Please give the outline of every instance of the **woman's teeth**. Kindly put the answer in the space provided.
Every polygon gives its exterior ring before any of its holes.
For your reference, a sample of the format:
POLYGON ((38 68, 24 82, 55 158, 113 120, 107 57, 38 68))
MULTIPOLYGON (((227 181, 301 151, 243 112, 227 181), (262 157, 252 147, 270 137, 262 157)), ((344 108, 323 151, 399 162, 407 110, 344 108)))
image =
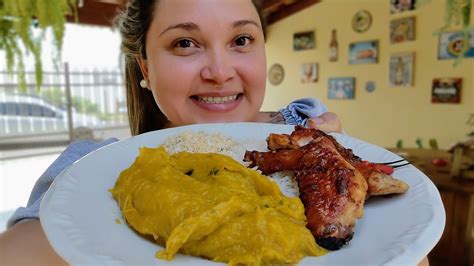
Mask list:
POLYGON ((220 104, 227 103, 235 101, 238 96, 239 95, 232 95, 234 96, 216 97, 198 97, 198 100, 201 102, 213 104, 220 104))

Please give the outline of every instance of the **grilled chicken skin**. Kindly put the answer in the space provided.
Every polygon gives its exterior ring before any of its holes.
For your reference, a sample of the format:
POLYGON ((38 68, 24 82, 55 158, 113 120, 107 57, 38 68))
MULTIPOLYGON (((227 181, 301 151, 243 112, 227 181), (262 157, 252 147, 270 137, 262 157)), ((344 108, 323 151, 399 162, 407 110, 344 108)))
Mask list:
POLYGON ((358 169, 367 180, 368 186, 368 196, 372 196, 392 194, 398 194, 405 193, 409 187, 405 182, 395 179, 390 175, 380 170, 377 166, 377 164, 369 163, 354 155, 351 149, 346 149, 341 145, 331 136, 319 130, 307 128, 300 126, 296 126, 294 131, 290 135, 284 134, 270 134, 267 140, 269 150, 275 151, 287 149, 297 149, 313 141, 317 141, 322 137, 328 138, 334 145, 340 154, 354 167, 358 169))
POLYGON ((265 175, 285 170, 294 170, 300 193, 300 198, 304 204, 307 221, 307 226, 311 231, 319 245, 330 250, 337 250, 352 239, 354 226, 357 219, 361 218, 363 214, 363 207, 368 188, 366 180, 361 173, 342 157, 330 140, 325 137, 297 149, 293 149, 267 152, 247 151, 244 160, 251 162, 250 167, 257 166, 265 175))
POLYGON ((350 241, 353 235, 353 229, 357 220, 363 216, 363 204, 370 195, 379 195, 404 192, 408 189, 408 185, 380 171, 371 164, 363 161, 352 153, 352 150, 344 148, 332 137, 319 130, 305 128, 297 125, 291 135, 281 134, 270 134, 267 141, 269 152, 247 151, 244 160, 251 163, 248 167, 256 167, 265 174, 271 174, 276 172, 289 170, 294 171, 296 180, 299 187, 300 197, 305 207, 305 211, 308 222, 307 226, 312 232, 318 244, 330 250, 337 250, 350 241))

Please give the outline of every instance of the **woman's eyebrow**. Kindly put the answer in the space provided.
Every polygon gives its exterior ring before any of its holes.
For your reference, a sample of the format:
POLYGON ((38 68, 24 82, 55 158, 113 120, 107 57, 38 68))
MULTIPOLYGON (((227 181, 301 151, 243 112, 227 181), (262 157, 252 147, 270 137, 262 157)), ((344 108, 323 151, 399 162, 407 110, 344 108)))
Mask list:
POLYGON ((189 31, 192 31, 199 30, 199 27, 195 24, 191 22, 186 22, 188 23, 180 23, 172 25, 166 28, 166 29, 161 32, 159 36, 163 35, 166 32, 173 29, 181 29, 189 31))
MULTIPOLYGON (((187 23, 180 23, 172 25, 168 27, 160 33, 159 37, 168 31, 174 29, 182 29, 188 31, 192 31, 199 30, 199 26, 194 23, 190 22, 185 22, 187 23)), ((252 20, 240 20, 232 23, 233 28, 242 27, 249 24, 257 27, 260 28, 260 25, 256 22, 252 20)))
POLYGON ((252 20, 238 20, 240 21, 236 21, 232 23, 234 28, 241 27, 242 27, 249 24, 254 25, 259 28, 260 28, 260 25, 256 22, 252 20))

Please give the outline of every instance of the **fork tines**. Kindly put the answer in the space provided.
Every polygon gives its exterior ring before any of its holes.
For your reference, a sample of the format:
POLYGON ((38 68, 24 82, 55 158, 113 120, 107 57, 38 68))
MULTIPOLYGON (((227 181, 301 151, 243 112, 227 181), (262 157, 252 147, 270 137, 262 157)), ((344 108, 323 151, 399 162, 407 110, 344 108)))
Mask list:
POLYGON ((405 160, 407 159, 402 159, 398 160, 389 162, 381 163, 380 164, 388 165, 392 167, 392 168, 396 168, 408 165, 411 163, 405 160))

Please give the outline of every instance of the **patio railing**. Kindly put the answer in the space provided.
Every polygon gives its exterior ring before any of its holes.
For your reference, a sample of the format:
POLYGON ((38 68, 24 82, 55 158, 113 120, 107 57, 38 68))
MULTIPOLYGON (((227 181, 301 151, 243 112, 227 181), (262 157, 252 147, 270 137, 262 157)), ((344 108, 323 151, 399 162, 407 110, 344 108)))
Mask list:
POLYGON ((101 71, 97 70, 89 71, 70 71, 67 63, 61 71, 43 72, 43 83, 39 89, 36 87, 34 72, 26 72, 27 85, 25 90, 19 87, 19 74, 0 71, 0 159, 8 158, 12 154, 23 154, 17 150, 46 149, 53 147, 63 147, 75 140, 80 139, 102 140, 111 137, 125 138, 129 135, 125 90, 122 75, 119 71, 101 71))

